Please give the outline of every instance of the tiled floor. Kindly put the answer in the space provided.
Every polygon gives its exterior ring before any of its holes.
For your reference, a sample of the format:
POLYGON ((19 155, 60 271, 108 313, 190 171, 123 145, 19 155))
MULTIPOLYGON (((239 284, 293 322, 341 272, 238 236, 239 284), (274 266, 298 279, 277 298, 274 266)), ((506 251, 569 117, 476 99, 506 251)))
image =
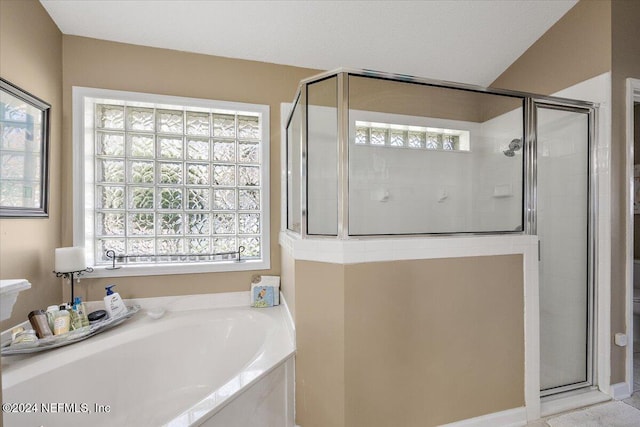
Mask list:
POLYGON ((636 392, 629 398, 622 401, 612 401, 600 404, 558 415, 551 416, 544 419, 535 421, 527 424, 528 427, 636 427, 640 426, 640 392, 636 392))

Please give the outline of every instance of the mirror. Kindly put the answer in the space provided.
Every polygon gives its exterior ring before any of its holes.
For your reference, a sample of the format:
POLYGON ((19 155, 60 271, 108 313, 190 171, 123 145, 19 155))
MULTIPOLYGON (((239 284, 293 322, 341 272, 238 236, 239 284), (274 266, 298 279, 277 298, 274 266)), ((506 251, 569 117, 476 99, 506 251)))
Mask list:
POLYGON ((0 217, 48 217, 48 154, 49 120, 50 105, 5 80, 0 79, 0 217))

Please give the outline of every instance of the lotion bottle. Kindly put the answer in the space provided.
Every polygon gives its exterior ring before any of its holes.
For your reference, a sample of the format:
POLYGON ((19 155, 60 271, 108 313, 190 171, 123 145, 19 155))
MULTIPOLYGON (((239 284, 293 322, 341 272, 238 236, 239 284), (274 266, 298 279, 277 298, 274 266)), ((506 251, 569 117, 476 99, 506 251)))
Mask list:
POLYGON ((112 288, 116 285, 110 285, 105 288, 107 292, 104 298, 105 307, 108 314, 110 318, 119 317, 123 316, 128 312, 127 308, 122 299, 118 293, 113 291, 112 288))
POLYGON ((54 322, 54 335, 60 335, 69 332, 70 328, 70 313, 66 310, 66 306, 62 305, 55 315, 54 322))

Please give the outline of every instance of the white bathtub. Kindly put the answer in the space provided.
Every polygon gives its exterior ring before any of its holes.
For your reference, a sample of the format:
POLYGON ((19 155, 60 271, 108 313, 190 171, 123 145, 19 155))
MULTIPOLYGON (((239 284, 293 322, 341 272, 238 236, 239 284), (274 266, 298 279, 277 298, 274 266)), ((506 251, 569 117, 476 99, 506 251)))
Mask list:
POLYGON ((222 426, 226 427, 293 426, 293 355, 295 350, 293 324, 285 306, 265 309, 248 308, 249 292, 132 300, 127 302, 140 304, 143 309, 132 319, 113 329, 79 343, 30 356, 11 356, 2 358, 3 404, 15 404, 9 410, 38 410, 34 413, 4 413, 4 426, 161 426, 222 426), (154 320, 146 315, 145 310, 162 305, 170 309, 160 320, 154 320))

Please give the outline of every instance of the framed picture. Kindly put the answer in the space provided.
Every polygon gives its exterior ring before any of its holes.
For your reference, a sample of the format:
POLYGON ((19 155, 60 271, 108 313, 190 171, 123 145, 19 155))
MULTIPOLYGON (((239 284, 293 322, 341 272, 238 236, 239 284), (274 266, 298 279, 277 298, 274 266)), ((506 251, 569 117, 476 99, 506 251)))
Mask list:
POLYGON ((50 105, 7 81, 0 78, 0 217, 48 217, 48 162, 49 140, 49 121, 50 105))

